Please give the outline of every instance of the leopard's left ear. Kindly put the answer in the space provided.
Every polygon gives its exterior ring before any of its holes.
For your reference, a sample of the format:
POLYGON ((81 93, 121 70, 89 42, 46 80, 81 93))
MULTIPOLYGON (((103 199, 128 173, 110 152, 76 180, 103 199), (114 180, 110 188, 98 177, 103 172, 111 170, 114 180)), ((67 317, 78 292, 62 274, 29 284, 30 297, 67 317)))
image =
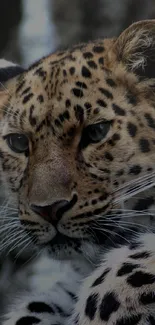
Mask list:
POLYGON ((144 21, 141 21, 133 24, 128 28, 118 37, 114 43, 113 50, 116 56, 118 61, 123 63, 127 68, 128 70, 132 71, 139 76, 145 79, 151 78, 155 78, 155 20, 148 20, 144 21))

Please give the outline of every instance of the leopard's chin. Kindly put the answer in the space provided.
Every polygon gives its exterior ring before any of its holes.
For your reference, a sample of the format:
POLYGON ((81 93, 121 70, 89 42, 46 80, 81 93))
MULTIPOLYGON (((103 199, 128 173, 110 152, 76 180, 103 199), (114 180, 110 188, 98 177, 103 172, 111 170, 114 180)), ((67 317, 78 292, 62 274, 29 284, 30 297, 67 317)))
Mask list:
POLYGON ((92 263, 96 263, 96 262, 98 258, 99 254, 103 248, 103 246, 98 244, 93 241, 90 237, 81 239, 77 238, 71 238, 63 234, 59 233, 57 233, 57 235, 51 240, 40 246, 46 248, 50 256, 51 257, 56 260, 71 260, 74 262, 81 260, 82 262, 82 260, 90 264, 92 263))
POLYGON ((81 241, 79 239, 71 238, 67 236, 60 233, 57 233, 55 237, 44 245, 44 247, 46 247, 49 253, 53 258, 58 259, 66 259, 64 260, 75 258, 80 255, 82 255, 81 245, 81 241))

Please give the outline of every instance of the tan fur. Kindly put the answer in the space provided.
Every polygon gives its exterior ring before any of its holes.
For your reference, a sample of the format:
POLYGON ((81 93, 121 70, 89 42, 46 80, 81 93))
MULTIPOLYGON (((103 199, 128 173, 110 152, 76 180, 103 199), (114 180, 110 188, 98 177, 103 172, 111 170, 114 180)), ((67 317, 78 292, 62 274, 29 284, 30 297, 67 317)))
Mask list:
MULTIPOLYGON (((64 212, 57 226, 58 230, 64 235, 74 238, 88 237, 90 220, 96 220, 113 207, 117 190, 126 182, 155 170, 154 129, 155 118, 154 107, 155 103, 154 80, 147 75, 139 80, 136 69, 139 68, 139 73, 144 72, 147 62, 147 58, 151 45, 151 52, 155 42, 155 20, 135 24, 130 27, 117 39, 105 40, 83 45, 64 52, 54 54, 42 59, 28 70, 5 85, 9 96, 6 110, 4 105, 0 112, 6 112, 1 120, 0 135, 0 143, 2 171, 5 182, 13 193, 19 209, 19 218, 24 221, 35 222, 45 227, 36 232, 37 239, 44 238, 46 242, 51 230, 51 241, 56 231, 53 222, 57 215, 52 215, 46 220, 32 210, 30 205, 48 206, 63 200, 71 202, 76 195, 76 201, 68 211, 64 212), (80 149, 79 145, 83 133, 86 127, 104 121, 111 123, 111 127, 103 139, 97 143, 90 144, 85 148, 80 149), (4 136, 10 133, 23 133, 29 138, 29 156, 13 152, 8 146, 4 136), (144 113, 147 113, 152 122, 151 127, 144 113), (130 125, 135 130, 129 130, 130 125), (134 171, 136 167, 138 172, 134 171)), ((6 95, 4 90, 4 97, 1 101, 2 106, 6 95)))

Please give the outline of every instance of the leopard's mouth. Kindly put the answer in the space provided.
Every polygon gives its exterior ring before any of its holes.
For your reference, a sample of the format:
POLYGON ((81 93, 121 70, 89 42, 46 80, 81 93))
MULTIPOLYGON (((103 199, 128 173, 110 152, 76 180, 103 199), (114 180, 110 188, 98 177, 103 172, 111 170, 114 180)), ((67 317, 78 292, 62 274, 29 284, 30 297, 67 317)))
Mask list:
MULTIPOLYGON (((50 247, 51 249, 62 250, 66 247, 79 248, 83 242, 87 242, 96 244, 100 246, 104 244, 107 239, 107 231, 110 236, 110 231, 114 228, 114 223, 109 226, 105 223, 104 230, 103 227, 103 222, 101 228, 97 229, 93 227, 94 222, 96 226, 95 220, 89 220, 88 213, 79 215, 77 216, 79 217, 86 216, 88 219, 88 223, 82 232, 82 230, 75 232, 74 227, 72 236, 72 229, 68 233, 67 228, 63 228, 59 222, 64 214, 72 209, 77 202, 78 198, 75 193, 70 201, 58 201, 51 205, 45 206, 31 206, 31 209, 43 219, 46 221, 45 227, 48 227, 45 231, 45 236, 38 233, 38 237, 37 244, 39 246, 50 247), (53 229, 49 226, 52 225, 54 229, 54 238, 52 232, 50 237, 50 229, 53 229), (47 221, 50 224, 47 226, 47 221), (91 235, 92 233, 96 235, 91 235), (83 236, 80 234, 83 233, 83 236), (49 237, 48 233, 49 231, 49 237)), ((104 218, 107 218, 105 213, 104 218)), ((77 221, 78 224, 78 219, 76 215, 77 221)), ((107 210, 108 205, 106 205, 107 210)))

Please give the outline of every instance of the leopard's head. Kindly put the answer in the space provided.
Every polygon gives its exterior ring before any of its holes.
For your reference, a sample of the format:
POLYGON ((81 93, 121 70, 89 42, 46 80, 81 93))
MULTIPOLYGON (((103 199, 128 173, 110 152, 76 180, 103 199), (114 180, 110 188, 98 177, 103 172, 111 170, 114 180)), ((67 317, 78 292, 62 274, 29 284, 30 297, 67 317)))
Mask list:
POLYGON ((87 253, 97 245, 104 242, 107 235, 114 224, 110 223, 110 212, 118 198, 118 191, 125 183, 155 170, 155 41, 155 20, 136 23, 131 26, 116 39, 109 39, 79 46, 67 51, 54 54, 40 60, 18 76, 10 80, 1 86, 0 97, 0 148, 2 176, 9 194, 18 210, 19 219, 34 241, 40 245, 48 245, 55 256, 65 257, 83 252, 87 253))

